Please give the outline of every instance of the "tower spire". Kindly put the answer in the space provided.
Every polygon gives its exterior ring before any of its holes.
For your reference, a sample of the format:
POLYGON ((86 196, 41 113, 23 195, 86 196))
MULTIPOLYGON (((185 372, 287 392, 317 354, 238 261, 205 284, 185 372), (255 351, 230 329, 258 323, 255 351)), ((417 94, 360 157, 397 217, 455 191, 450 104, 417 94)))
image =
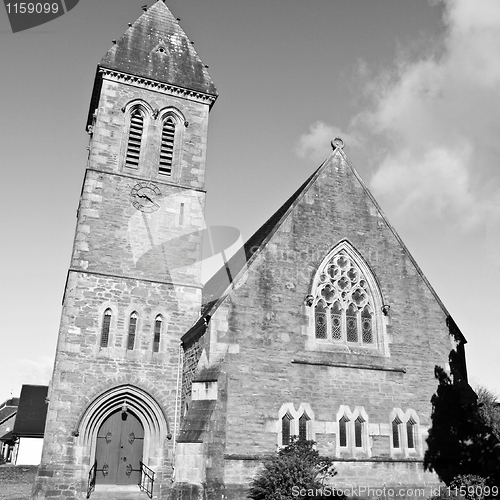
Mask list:
POLYGON ((163 0, 158 0, 137 19, 117 42, 110 49, 99 64, 100 67, 110 69, 137 76, 212 95, 217 95, 216 88, 205 66, 196 52, 191 42, 163 0))

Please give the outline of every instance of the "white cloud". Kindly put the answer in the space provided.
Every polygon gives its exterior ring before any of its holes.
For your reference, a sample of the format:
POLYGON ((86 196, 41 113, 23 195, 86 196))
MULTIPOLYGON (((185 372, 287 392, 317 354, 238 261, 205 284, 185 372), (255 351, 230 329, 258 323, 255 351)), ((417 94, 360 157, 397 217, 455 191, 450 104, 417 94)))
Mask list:
POLYGON ((463 209, 473 212, 474 198, 470 192, 469 185, 469 175, 466 165, 471 155, 469 146, 463 145, 461 152, 438 147, 427 149, 422 148, 419 154, 406 150, 400 150, 386 157, 373 178, 371 184, 373 191, 387 200, 395 213, 403 215, 417 207, 420 213, 443 216, 455 215, 457 211, 462 214, 463 209))
POLYGON ((378 133, 387 150, 371 183, 375 196, 380 198, 383 204, 397 204, 398 213, 410 213, 416 209, 435 215, 442 215, 444 211, 470 223, 475 223, 487 217, 498 217, 500 213, 500 180, 498 165, 500 158, 500 32, 500 3, 496 0, 445 0, 446 10, 445 18, 444 51, 416 60, 401 61, 395 76, 381 75, 376 93, 372 91, 373 105, 372 110, 360 114, 352 123, 378 133))

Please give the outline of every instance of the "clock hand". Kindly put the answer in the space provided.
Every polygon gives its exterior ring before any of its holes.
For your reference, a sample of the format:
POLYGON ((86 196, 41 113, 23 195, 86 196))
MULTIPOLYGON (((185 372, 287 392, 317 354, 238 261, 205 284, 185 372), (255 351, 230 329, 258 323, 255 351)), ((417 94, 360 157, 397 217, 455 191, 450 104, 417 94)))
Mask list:
POLYGON ((137 195, 141 198, 145 198, 146 199, 155 206, 159 208, 160 206, 151 199, 148 195, 144 194, 141 194, 137 195))
POLYGON ((147 200, 151 202, 154 206, 158 207, 160 206, 149 197, 150 196, 144 195, 147 200))

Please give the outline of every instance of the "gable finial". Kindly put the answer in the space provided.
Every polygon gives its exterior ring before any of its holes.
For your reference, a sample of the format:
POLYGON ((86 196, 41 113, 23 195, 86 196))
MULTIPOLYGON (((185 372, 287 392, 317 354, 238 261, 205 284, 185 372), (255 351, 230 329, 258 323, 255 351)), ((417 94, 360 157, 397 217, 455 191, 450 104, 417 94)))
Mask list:
POLYGON ((332 150, 333 148, 334 152, 336 149, 343 149, 344 145, 344 143, 342 139, 338 137, 331 141, 332 150))

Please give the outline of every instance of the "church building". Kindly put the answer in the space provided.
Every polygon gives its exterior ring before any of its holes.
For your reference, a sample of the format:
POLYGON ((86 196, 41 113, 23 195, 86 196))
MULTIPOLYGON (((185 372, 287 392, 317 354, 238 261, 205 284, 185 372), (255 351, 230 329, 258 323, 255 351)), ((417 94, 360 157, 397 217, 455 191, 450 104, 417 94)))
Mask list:
POLYGON ((335 458, 335 486, 407 487, 439 485, 438 477, 423 466, 432 408, 430 401, 437 388, 436 365, 467 381, 464 350, 465 339, 456 327, 450 336, 450 315, 345 154, 343 140, 333 139, 331 154, 204 287, 200 278, 204 227, 205 167, 209 113, 217 98, 217 90, 191 42, 163 1, 158 0, 116 41, 97 67, 87 124, 91 144, 79 204, 73 250, 65 290, 53 377, 48 394, 48 409, 42 458, 33 491, 34 498, 130 498, 243 500, 264 459, 295 437, 316 441, 319 452, 335 458))

